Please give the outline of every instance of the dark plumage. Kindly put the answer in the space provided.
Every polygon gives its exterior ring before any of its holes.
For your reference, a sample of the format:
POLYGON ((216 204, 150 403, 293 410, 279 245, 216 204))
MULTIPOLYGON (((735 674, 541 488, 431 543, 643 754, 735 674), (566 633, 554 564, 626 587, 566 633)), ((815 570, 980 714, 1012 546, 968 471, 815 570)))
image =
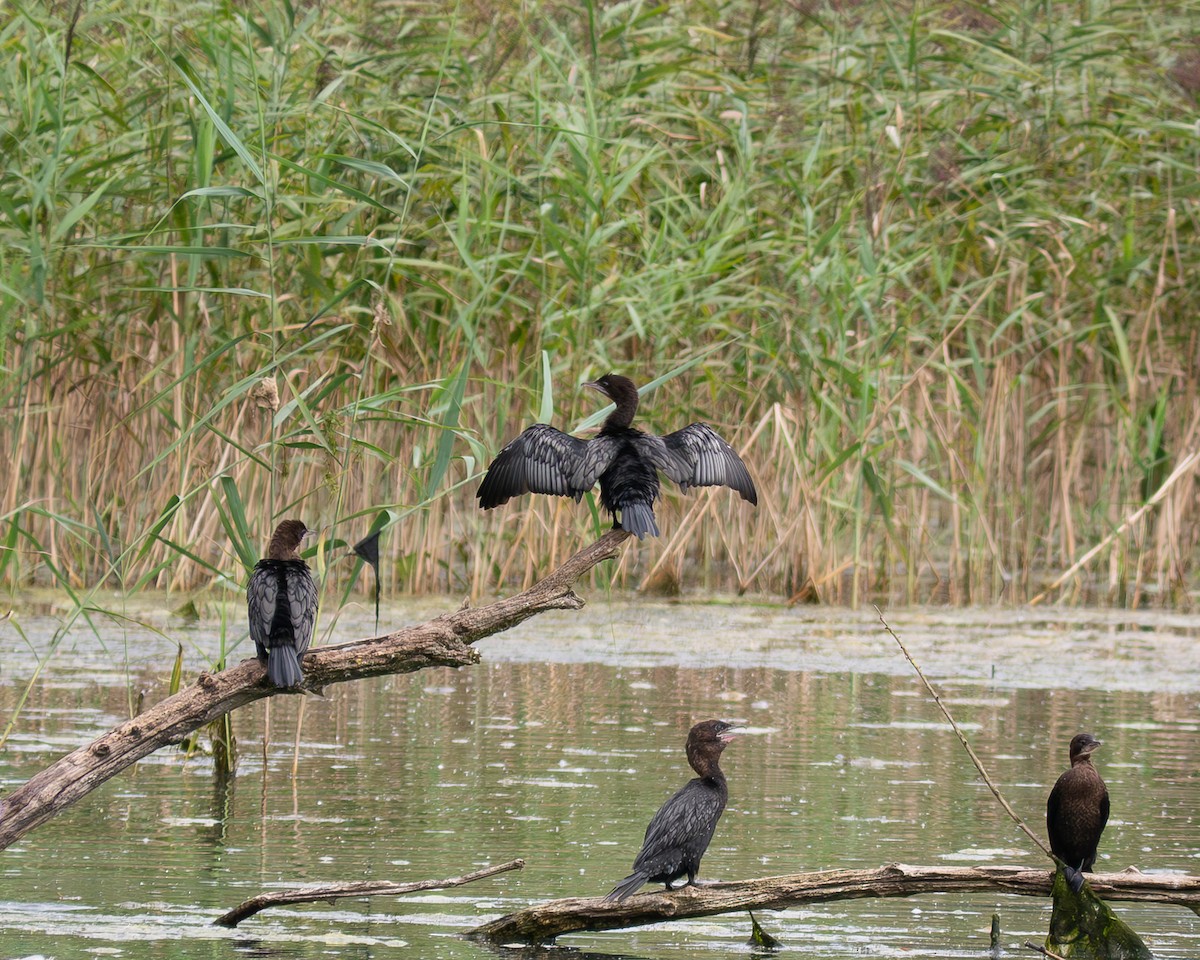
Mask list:
POLYGON ((482 509, 489 509, 529 492, 573 497, 578 502, 599 481, 601 505, 614 517, 614 528, 622 528, 640 538, 659 535, 652 507, 660 492, 659 470, 686 490, 690 487, 724 485, 736 490, 743 498, 756 506, 757 494, 747 468, 736 452, 706 423, 693 423, 662 438, 630 427, 640 401, 635 383, 627 378, 611 372, 588 384, 617 405, 593 440, 578 439, 543 423, 531 426, 503 448, 491 464, 477 494, 482 509))
POLYGON ((1047 829, 1052 852, 1069 867, 1067 878, 1074 890, 1079 891, 1083 883, 1082 872, 1092 872, 1099 842, 1110 812, 1109 796, 1105 783, 1093 765, 1090 754, 1102 744, 1092 734, 1082 733, 1072 738, 1069 748, 1071 767, 1058 778, 1047 799, 1047 829))
POLYGON ((303 678, 299 661, 311 643, 318 606, 318 589, 307 565, 299 556, 299 546, 309 532, 301 520, 285 520, 278 525, 269 543, 267 557, 257 562, 247 587, 249 626, 258 659, 266 663, 268 677, 274 686, 287 689, 298 686, 303 678))
POLYGON ((663 804, 648 825, 642 848, 633 865, 633 872, 614 887, 604 901, 622 901, 648 882, 662 882, 670 891, 672 882, 686 874, 688 885, 694 885, 697 871, 727 802, 728 793, 726 779, 719 767, 719 756, 733 736, 729 732, 733 725, 723 721, 707 720, 694 726, 689 733, 686 747, 689 763, 699 776, 691 780, 663 804))

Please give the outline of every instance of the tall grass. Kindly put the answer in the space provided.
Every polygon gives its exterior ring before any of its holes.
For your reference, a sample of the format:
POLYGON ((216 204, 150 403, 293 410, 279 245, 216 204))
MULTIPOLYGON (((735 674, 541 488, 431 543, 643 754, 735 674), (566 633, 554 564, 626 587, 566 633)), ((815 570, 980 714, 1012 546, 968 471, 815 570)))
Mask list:
MULTIPOLYGON (((472 501, 478 473, 503 442, 538 416, 571 428, 596 409, 574 386, 611 368, 645 381, 673 373, 645 398, 644 422, 662 432, 704 417, 744 452, 762 492, 755 512, 724 491, 666 496, 662 538, 625 553, 618 582, 854 603, 869 597, 958 603, 1026 600, 1146 501, 1200 438, 1197 302, 1198 5, 1194 3, 847 3, 551 4, 157 4, 14 4, 0 31, 0 404, 0 576, 10 591, 44 581, 72 589, 237 588, 275 521, 293 513, 326 531, 315 558, 327 581, 349 589, 348 544, 382 522, 385 591, 482 593, 526 581, 570 553, 600 522, 594 511, 542 497, 481 514, 472 501)), ((1192 474, 1094 560, 1068 597, 1128 604, 1185 601, 1197 561, 1196 482, 1192 474)))

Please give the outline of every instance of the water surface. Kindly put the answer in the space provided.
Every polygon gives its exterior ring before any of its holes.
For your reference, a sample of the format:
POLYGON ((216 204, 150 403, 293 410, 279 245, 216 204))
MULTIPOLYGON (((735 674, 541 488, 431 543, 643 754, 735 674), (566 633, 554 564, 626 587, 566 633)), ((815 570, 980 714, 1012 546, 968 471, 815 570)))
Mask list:
MULTIPOLYGON (((1002 812, 873 613, 726 604, 623 603, 600 597, 582 613, 553 613, 478 645, 485 662, 463 670, 430 670, 330 688, 325 698, 276 698, 254 705, 235 715, 240 757, 233 782, 217 786, 206 755, 161 750, 0 855, 0 956, 149 956, 212 957, 439 957, 481 960, 493 954, 459 935, 479 922, 545 899, 603 894, 626 873, 656 806, 690 776, 681 748, 689 724, 711 716, 737 720, 746 730, 725 754, 731 802, 701 869, 707 879, 736 879, 834 867, 869 868, 888 862, 1038 865, 1044 860, 1002 812), (256 892, 305 883, 449 877, 516 857, 527 860, 526 869, 445 892, 283 908, 259 914, 233 932, 210 926, 212 919, 256 892)), ((1200 621, 1184 616, 1105 611, 906 610, 888 616, 939 687, 1010 801, 1041 832, 1047 788, 1066 764, 1066 743, 1077 730, 1092 730, 1106 742, 1095 758, 1113 793, 1113 814, 1101 845, 1101 869, 1200 872, 1200 832, 1195 821, 1200 780, 1200 621)), ((179 639, 190 679, 220 647, 220 623, 187 626, 143 609, 153 631, 102 617, 70 634, 43 666, 0 759, 3 792, 126 716, 131 702, 161 699, 179 639)), ((956 894, 819 905, 760 917, 793 956, 978 957, 987 947, 991 915, 999 911, 1006 947, 1045 937, 1049 904, 1029 897, 956 894)), ((745 914, 565 939, 560 942, 587 954, 664 958, 750 954, 745 914)), ((12 714, 57 623, 48 616, 0 625, 0 716, 12 714)), ((1115 907, 1164 958, 1200 957, 1198 921, 1183 909, 1119 904, 1115 907)), ((373 624, 346 616, 332 627, 337 641, 371 634, 373 624)), ((388 624, 411 622, 444 608, 427 604, 387 611, 388 624)))

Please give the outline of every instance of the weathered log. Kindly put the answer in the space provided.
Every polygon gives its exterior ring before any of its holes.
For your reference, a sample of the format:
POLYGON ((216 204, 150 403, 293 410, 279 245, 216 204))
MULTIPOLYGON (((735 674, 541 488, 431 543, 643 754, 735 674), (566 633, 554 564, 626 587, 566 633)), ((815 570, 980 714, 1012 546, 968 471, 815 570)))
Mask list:
MULTIPOLYGON (((236 708, 282 692, 265 681, 265 668, 254 658, 215 674, 202 673, 197 682, 55 762, 0 800, 0 851, 7 847, 132 764, 236 708)), ((506 630, 541 612, 556 609, 579 609, 585 602, 571 588, 593 566, 617 555, 620 544, 630 535, 614 529, 572 557, 523 593, 476 608, 464 605, 456 611, 383 636, 310 650, 303 660, 304 680, 301 689, 318 690, 325 686, 385 674, 405 673, 436 666, 460 667, 478 662, 479 656, 469 645, 487 636, 506 630)))
MULTIPOLYGON (((998 890, 1012 894, 1049 897, 1054 873, 1043 869, 1004 866, 938 867, 892 864, 873 870, 832 870, 688 887, 669 893, 662 891, 645 892, 621 902, 606 902, 601 898, 569 898, 547 902, 495 919, 470 931, 467 936, 498 943, 542 943, 568 933, 614 929, 746 910, 783 909, 810 903, 863 898, 906 897, 927 893, 998 890)), ((1089 874, 1086 879, 1097 895, 1106 899, 1181 905, 1200 913, 1200 878, 1187 875, 1145 875, 1133 869, 1114 874, 1089 874)))
POLYGON ((234 928, 242 921, 270 907, 292 904, 334 900, 347 897, 396 896, 419 891, 456 887, 502 873, 524 868, 524 860, 517 859, 454 878, 408 882, 376 881, 364 881, 348 883, 309 885, 304 887, 261 894, 247 900, 213 921, 214 925, 234 928))

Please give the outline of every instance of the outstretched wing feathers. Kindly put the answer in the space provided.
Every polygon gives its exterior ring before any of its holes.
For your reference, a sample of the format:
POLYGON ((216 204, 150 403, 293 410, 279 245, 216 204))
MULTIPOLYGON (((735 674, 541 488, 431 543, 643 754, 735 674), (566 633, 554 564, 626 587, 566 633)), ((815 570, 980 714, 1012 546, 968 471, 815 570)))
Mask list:
POLYGON ((575 470, 570 478, 570 484, 576 495, 577 500, 587 491, 591 489, 612 463, 620 448, 620 444, 610 437, 600 436, 590 441, 579 441, 583 447, 583 454, 575 470))
POLYGON ((525 493, 538 493, 574 497, 577 501, 595 482, 595 477, 582 488, 574 479, 588 453, 588 443, 545 424, 535 424, 524 431, 502 449, 491 464, 477 493, 482 509, 489 509, 525 493))
POLYGON ((697 422, 660 438, 648 436, 638 440, 639 446, 656 465, 685 491, 692 486, 710 486, 723 485, 731 488, 752 504, 757 504, 757 494, 751 477, 742 459, 708 424, 697 422))
POLYGON ((707 424, 695 423, 662 437, 630 430, 612 437, 603 434, 589 441, 576 438, 544 423, 529 427, 503 448, 490 465, 476 495, 483 509, 490 509, 528 492, 572 497, 578 502, 610 467, 627 444, 632 444, 643 458, 686 490, 691 486, 729 486, 754 505, 758 497, 750 474, 738 454, 707 424))

